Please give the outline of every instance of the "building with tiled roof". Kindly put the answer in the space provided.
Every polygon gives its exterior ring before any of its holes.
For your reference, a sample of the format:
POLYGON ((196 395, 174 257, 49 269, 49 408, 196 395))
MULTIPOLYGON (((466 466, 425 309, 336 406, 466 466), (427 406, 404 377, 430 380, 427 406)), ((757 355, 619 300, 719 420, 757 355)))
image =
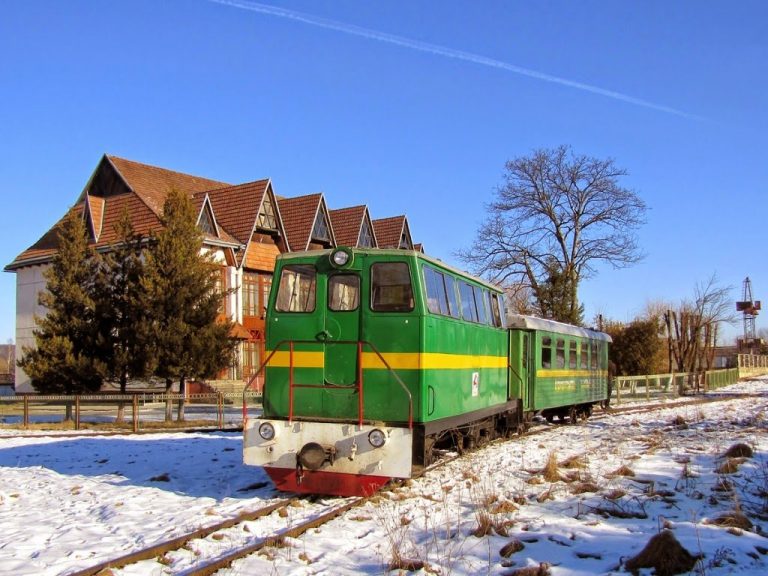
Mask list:
MULTIPOLYGON (((405 216, 373 221, 365 205, 330 211, 321 193, 291 198, 277 197, 269 178, 236 185, 178 172, 105 154, 100 161, 72 209, 84 218, 91 245, 100 250, 109 250, 118 238, 115 226, 123 213, 128 213, 136 234, 147 235, 160 229, 163 206, 169 190, 176 189, 188 194, 196 209, 205 247, 221 265, 226 316, 236 324, 232 335, 241 340, 239 360, 221 377, 227 379, 247 379, 259 368, 264 356, 264 312, 271 287, 275 258, 282 252, 328 248, 339 245, 384 247, 379 239, 380 233, 389 246, 413 247, 405 216), (337 225, 342 239, 336 235, 337 225)), ((59 228, 63 218, 4 268, 17 275, 17 306, 16 343, 18 347, 34 345, 35 316, 42 317, 46 312, 38 303, 38 294, 46 288, 43 273, 57 249, 59 228)), ((28 376, 17 366, 16 385, 19 392, 33 392, 28 376)))
POLYGON ((330 211, 330 216, 336 239, 337 245, 341 246, 356 247, 377 247, 378 245, 369 212, 366 204, 357 206, 333 210, 330 211))
POLYGON ((379 248, 395 248, 412 250, 414 247, 406 215, 400 215, 392 217, 380 219, 376 219, 372 221, 379 248))
POLYGON ((301 251, 328 248, 335 246, 334 233, 329 214, 324 198, 321 193, 317 193, 298 197, 278 199, 278 205, 286 223, 286 235, 290 251, 301 251))

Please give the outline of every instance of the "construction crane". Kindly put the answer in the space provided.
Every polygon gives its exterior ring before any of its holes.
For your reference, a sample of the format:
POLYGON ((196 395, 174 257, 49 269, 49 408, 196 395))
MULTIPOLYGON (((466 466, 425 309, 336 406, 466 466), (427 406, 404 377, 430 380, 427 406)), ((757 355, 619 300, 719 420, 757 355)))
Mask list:
POLYGON ((751 282, 749 277, 746 277, 743 284, 743 300, 736 302, 736 310, 743 313, 744 332, 743 337, 739 342, 739 349, 743 351, 752 351, 753 347, 758 347, 760 343, 756 336, 755 325, 755 318, 761 309, 761 302, 758 300, 753 300, 751 282))

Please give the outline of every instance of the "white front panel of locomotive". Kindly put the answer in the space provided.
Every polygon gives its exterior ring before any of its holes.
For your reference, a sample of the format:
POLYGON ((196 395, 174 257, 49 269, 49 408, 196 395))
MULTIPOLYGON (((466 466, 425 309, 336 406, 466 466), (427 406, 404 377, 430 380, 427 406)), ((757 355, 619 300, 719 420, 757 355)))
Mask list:
POLYGON ((413 432, 406 428, 349 424, 310 422, 292 422, 273 420, 250 420, 244 430, 244 463, 251 465, 295 469, 299 451, 309 442, 318 443, 325 448, 335 447, 334 464, 326 463, 320 470, 327 472, 384 476, 399 478, 406 478, 411 476, 412 444, 413 432), (374 449, 369 440, 369 434, 375 430, 381 430, 387 439, 382 447, 374 449), (259 433, 260 426, 266 423, 271 424, 274 430, 274 437, 266 441, 259 433))

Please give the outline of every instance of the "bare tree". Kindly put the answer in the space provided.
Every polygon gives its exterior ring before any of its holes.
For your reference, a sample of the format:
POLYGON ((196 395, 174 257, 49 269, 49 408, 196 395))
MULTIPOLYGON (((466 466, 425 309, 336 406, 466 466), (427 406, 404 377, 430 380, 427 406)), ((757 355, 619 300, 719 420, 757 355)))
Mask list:
POLYGON ((633 191, 619 185, 619 180, 628 173, 615 165, 612 159, 605 160, 574 154, 568 146, 535 151, 531 156, 517 158, 506 163, 505 183, 497 189, 494 201, 487 205, 487 218, 478 231, 472 247, 457 254, 478 273, 501 283, 525 283, 531 288, 540 311, 547 311, 557 319, 568 321, 578 318, 580 309, 577 293, 580 280, 592 276, 598 263, 608 263, 618 268, 635 263, 642 257, 633 232, 644 222, 646 205, 633 191), (559 290, 552 290, 552 277, 558 278, 559 290), (554 295, 565 302, 549 302, 554 295))
MULTIPOLYGON (((678 370, 692 374, 711 369, 714 357, 714 349, 717 344, 718 328, 721 323, 734 323, 736 315, 733 309, 732 286, 719 286, 714 275, 706 282, 695 287, 695 301, 683 301, 677 310, 668 310, 664 316, 667 329, 671 354, 678 370)), ((684 384, 680 383, 680 393, 682 393, 684 384)))

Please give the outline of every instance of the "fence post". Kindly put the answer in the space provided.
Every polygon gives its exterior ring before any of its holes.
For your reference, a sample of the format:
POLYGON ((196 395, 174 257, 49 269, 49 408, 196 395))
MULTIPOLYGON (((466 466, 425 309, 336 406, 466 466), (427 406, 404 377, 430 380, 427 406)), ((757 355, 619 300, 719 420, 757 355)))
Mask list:
POLYGON ((650 397, 650 390, 649 388, 650 384, 650 380, 648 375, 646 375, 645 378, 645 382, 646 400, 649 401, 650 397))
POLYGON ((80 430, 80 395, 76 395, 75 398, 75 430, 80 430))
POLYGON ((616 396, 616 405, 620 404, 620 390, 621 382, 620 380, 617 376, 614 380, 615 384, 616 396))
POLYGON ((223 393, 219 392, 217 395, 217 404, 218 424, 219 430, 223 429, 224 425, 224 402, 223 393))
POLYGON ((28 395, 24 395, 23 400, 23 425, 26 430, 29 426, 29 399, 28 395))
POLYGON ((132 409, 133 431, 134 433, 138 432, 139 425, 138 416, 138 395, 133 394, 132 409))

